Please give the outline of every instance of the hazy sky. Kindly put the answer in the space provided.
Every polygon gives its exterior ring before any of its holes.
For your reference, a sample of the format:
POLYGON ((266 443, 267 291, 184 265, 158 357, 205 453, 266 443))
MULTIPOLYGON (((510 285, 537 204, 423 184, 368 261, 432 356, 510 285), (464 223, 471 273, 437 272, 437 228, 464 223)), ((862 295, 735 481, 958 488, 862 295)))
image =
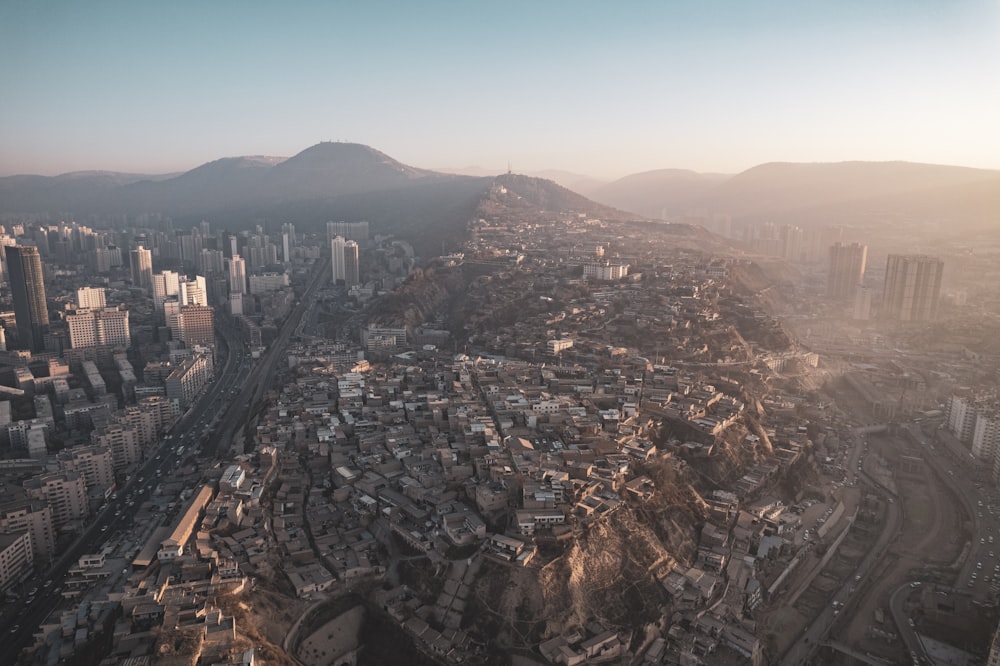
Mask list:
POLYGON ((153 173, 184 170, 218 157, 248 154, 291 155, 324 139, 366 143, 408 164, 429 168, 476 166, 525 172, 551 168, 604 177, 669 167, 731 173, 765 161, 905 160, 1000 168, 1000 0, 661 0, 634 2, 566 0, 418 2, 242 2, 0 0, 0 175, 98 169, 153 173))

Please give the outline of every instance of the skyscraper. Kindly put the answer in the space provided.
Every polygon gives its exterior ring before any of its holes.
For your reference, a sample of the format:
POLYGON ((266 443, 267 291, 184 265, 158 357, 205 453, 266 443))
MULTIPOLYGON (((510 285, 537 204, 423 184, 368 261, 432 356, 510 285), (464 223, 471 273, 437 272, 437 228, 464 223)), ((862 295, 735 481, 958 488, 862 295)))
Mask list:
POLYGON ((131 250, 130 255, 130 260, 131 276, 133 285, 148 290, 152 290, 152 256, 151 251, 140 245, 135 249, 131 250))
POLYGON ((853 298, 857 287, 862 283, 866 266, 867 254, 867 246, 860 243, 844 244, 837 242, 829 248, 829 266, 827 280, 827 294, 829 298, 837 300, 847 300, 853 298))
POLYGON ((336 236, 331 241, 332 273, 333 282, 344 281, 346 276, 345 255, 345 250, 346 242, 343 236, 336 236))
POLYGON ((344 246, 344 277, 345 283, 348 288, 360 284, 359 249, 358 244, 352 240, 348 240, 344 246))
POLYGON ((228 267, 229 291, 233 293, 245 294, 247 292, 246 269, 246 264, 244 259, 237 254, 227 261, 228 267))
POLYGON ((179 296, 180 291, 179 282, 179 273, 167 270, 158 273, 153 276, 152 283, 152 288, 154 304, 155 308, 159 311, 163 311, 164 302, 171 297, 179 296))
POLYGON ((32 246, 6 246, 5 252, 9 273, 9 282, 11 287, 19 345, 34 352, 44 351, 44 335, 48 331, 49 323, 44 286, 42 266, 38 249, 32 246))
POLYGON ((882 317, 902 321, 930 321, 936 318, 938 310, 943 269, 943 261, 938 258, 924 255, 889 255, 887 261, 881 311, 882 317))

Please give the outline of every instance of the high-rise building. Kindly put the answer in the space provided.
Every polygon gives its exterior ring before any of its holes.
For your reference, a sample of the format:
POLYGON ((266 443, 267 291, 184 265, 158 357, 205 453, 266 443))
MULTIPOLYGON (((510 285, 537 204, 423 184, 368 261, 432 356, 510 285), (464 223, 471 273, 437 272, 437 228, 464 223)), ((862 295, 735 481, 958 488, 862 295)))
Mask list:
POLYGON ((943 271, 943 261, 938 258, 924 255, 888 255, 881 309, 881 317, 901 321, 931 321, 937 317, 943 271))
POLYGON ((197 345, 204 346, 213 346, 215 341, 214 332, 214 311, 211 307, 200 305, 186 305, 181 307, 178 313, 168 318, 168 323, 175 338, 181 340, 189 347, 197 345))
POLYGON ((152 288, 152 251, 140 245, 130 252, 130 265, 132 282, 134 286, 149 290, 152 288))
POLYGON ((114 469, 119 470, 125 468, 140 460, 142 448, 139 431, 132 425, 125 423, 112 423, 92 432, 91 437, 94 444, 106 446, 111 450, 114 469))
POLYGON ((9 496, 13 493, 5 493, 6 497, 0 495, 0 533, 7 534, 26 530, 30 536, 35 558, 49 559, 55 553, 54 533, 52 525, 52 512, 47 502, 43 500, 28 499, 27 493, 20 496, 9 496))
POLYGON ((47 500, 52 511, 52 524, 56 531, 69 524, 79 522, 89 514, 85 478, 77 472, 60 472, 58 473, 46 473, 30 478, 24 482, 23 487, 30 497, 41 500, 47 500))
POLYGON ((341 236, 336 236, 331 241, 332 273, 332 278, 335 284, 338 281, 344 281, 346 276, 345 253, 346 239, 341 236))
POLYGON ((69 332, 71 347, 75 349, 88 347, 109 346, 123 346, 127 347, 130 343, 130 332, 128 310, 116 308, 103 308, 103 309, 79 311, 66 316, 69 332))
POLYGON ((197 265, 198 272, 206 275, 223 273, 224 264, 223 252, 220 250, 204 248, 199 253, 197 265))
POLYGON ((171 297, 175 297, 179 296, 179 274, 172 271, 166 270, 155 274, 152 279, 152 290, 154 306, 158 311, 163 311, 165 301, 171 297))
POLYGON ((829 248, 829 263, 827 279, 827 295, 830 299, 845 301, 853 298, 857 287, 862 284, 867 258, 867 246, 859 243, 845 244, 837 242, 829 248))
POLYGON ((295 228, 293 223, 286 223, 282 225, 282 257, 284 263, 291 263, 291 249, 296 243, 295 228))
POLYGON ((102 287, 82 287, 77 290, 77 304, 80 309, 97 309, 106 307, 106 300, 105 289, 102 287))
POLYGON ((189 305, 208 305, 208 295, 206 281, 203 276, 196 276, 193 278, 182 277, 178 283, 179 289, 179 301, 182 306, 189 305))
POLYGON ((37 248, 32 246, 7 246, 5 250, 15 314, 15 319, 20 347, 35 352, 44 351, 44 336, 48 332, 49 322, 43 278, 41 259, 37 248))
POLYGON ((246 261, 237 254, 227 261, 228 267, 229 289, 231 294, 236 293, 243 294, 247 293, 246 261))
POLYGON ((83 476, 88 490, 97 488, 101 491, 105 491, 113 487, 115 482, 114 473, 113 455, 109 446, 91 445, 89 446, 77 446, 62 450, 56 454, 56 460, 61 472, 75 472, 83 476))
POLYGON ((360 284, 359 249, 358 245, 354 240, 349 240, 344 245, 344 278, 347 288, 360 284))

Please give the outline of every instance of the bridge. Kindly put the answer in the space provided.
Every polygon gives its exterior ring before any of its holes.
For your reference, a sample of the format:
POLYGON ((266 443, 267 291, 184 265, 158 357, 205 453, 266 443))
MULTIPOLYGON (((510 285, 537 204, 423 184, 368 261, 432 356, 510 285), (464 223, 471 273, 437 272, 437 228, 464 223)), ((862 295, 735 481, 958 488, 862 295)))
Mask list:
POLYGON ((828 640, 820 644, 821 646, 830 648, 843 654, 850 656, 855 659, 871 666, 892 666, 892 662, 886 661, 882 659, 854 649, 847 645, 837 641, 828 640))

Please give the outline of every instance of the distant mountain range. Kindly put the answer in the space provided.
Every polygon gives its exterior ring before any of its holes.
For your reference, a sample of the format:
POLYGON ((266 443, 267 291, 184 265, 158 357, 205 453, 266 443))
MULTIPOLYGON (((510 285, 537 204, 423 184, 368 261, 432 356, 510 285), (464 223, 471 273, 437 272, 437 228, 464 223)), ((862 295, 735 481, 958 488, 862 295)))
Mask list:
POLYGON ((681 220, 693 215, 721 213, 743 221, 767 220, 808 225, 884 219, 911 220, 948 220, 967 227, 995 225, 1000 216, 1000 171, 900 162, 850 162, 826 164, 770 163, 734 175, 706 174, 672 168, 635 174, 607 184, 569 172, 542 172, 548 179, 503 173, 499 178, 471 168, 461 170, 470 176, 407 166, 370 147, 354 143, 325 142, 313 146, 290 158, 259 156, 222 158, 183 173, 158 176, 104 172, 80 172, 51 177, 24 175, 0 178, 0 214, 44 214, 53 219, 85 219, 90 216, 160 213, 183 225, 206 219, 222 227, 241 229, 262 222, 292 221, 306 229, 332 219, 368 219, 382 231, 418 237, 418 243, 456 242, 466 223, 487 202, 492 185, 501 178, 524 195, 523 203, 617 219, 638 218, 681 220), (439 230, 425 239, 419 236, 431 228, 439 230))
POLYGON ((744 221, 771 221, 810 225, 852 222, 861 223, 889 219, 914 222, 947 221, 968 228, 995 226, 1000 218, 1000 171, 904 162, 843 162, 839 163, 770 163, 757 166, 735 175, 705 174, 681 170, 660 170, 631 175, 614 182, 580 191, 594 200, 657 219, 682 219, 686 216, 719 213, 744 221))

